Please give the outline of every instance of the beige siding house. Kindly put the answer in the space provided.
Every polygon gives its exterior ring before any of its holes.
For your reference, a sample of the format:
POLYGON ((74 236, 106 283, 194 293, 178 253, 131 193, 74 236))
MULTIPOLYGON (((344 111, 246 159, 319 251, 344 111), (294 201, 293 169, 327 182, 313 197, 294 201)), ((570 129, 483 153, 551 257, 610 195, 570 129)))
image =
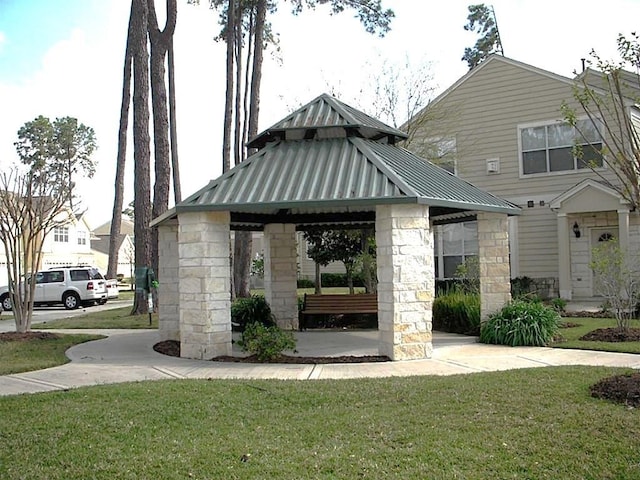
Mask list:
MULTIPOLYGON (((561 106, 564 101, 578 108, 572 94, 575 81, 502 56, 491 57, 460 79, 436 99, 412 121, 419 122, 421 117, 442 118, 446 121, 424 121, 417 137, 432 142, 436 139, 454 146, 455 173, 466 181, 522 207, 522 215, 509 218, 511 267, 511 277, 528 277, 534 280, 542 295, 570 299, 592 298, 596 295, 589 266, 591 248, 599 242, 611 238, 619 239, 622 247, 631 244, 637 249, 640 229, 638 216, 611 186, 617 181, 613 171, 594 152, 588 157, 603 166, 595 172, 572 154, 576 132, 563 121, 561 106)), ((452 277, 455 267, 466 257, 476 255, 477 243, 474 222, 461 225, 442 225, 436 232, 436 263, 438 278, 452 277)), ((599 141, 597 129, 589 128, 591 144, 599 141)), ((585 129, 593 124, 585 117, 580 119, 585 129)), ((408 148, 419 151, 421 146, 413 142, 408 148)))

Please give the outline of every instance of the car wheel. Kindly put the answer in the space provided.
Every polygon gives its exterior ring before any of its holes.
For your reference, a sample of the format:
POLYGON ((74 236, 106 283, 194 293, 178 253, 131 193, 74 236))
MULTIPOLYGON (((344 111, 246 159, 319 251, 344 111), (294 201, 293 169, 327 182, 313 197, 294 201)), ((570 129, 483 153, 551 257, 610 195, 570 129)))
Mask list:
POLYGON ((64 294, 63 299, 63 303, 65 308, 69 310, 76 309, 80 306, 80 299, 78 295, 73 292, 69 292, 64 294))
POLYGON ((2 309, 6 311, 11 311, 12 309, 12 305, 10 297, 8 293, 4 293, 0 298, 0 302, 2 306, 2 309))

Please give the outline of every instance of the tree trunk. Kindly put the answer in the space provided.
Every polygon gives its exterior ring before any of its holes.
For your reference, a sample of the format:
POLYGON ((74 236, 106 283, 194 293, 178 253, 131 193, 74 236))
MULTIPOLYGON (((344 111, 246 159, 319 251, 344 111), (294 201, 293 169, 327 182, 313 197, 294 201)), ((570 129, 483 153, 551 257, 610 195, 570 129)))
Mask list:
MULTIPOLYGON (((148 9, 146 0, 132 0, 134 13, 132 17, 134 23, 132 31, 133 71, 133 127, 134 159, 134 183, 135 187, 134 204, 134 222, 135 262, 136 268, 151 267, 151 234, 149 225, 151 218, 150 183, 150 148, 149 125, 149 58, 147 46, 147 23, 148 9)), ((132 314, 139 314, 146 313, 146 308, 144 291, 137 290, 135 299, 132 314)))
MULTIPOLYGON (((261 81, 264 45, 264 32, 267 4, 267 0, 259 0, 257 4, 253 48, 254 52, 252 67, 250 105, 248 128, 248 139, 253 138, 257 134, 258 126, 261 81)), ((236 232, 234 255, 235 294, 240 297, 250 297, 249 284, 251 261, 252 239, 251 232, 236 232)), ((250 156, 253 151, 247 152, 250 156)))
POLYGON ((171 157, 171 163, 173 174, 174 200, 176 204, 180 202, 182 197, 181 192, 181 185, 179 169, 177 133, 177 124, 175 108, 175 74, 174 69, 173 38, 171 38, 168 51, 168 75, 169 97, 169 111, 170 133, 171 157))
MULTIPOLYGON (((148 30, 151 48, 150 71, 154 134, 155 177, 152 218, 156 218, 168 210, 168 204, 171 178, 169 134, 168 106, 165 79, 165 61, 170 43, 175 29, 176 17, 176 0, 167 0, 167 18, 165 27, 163 31, 159 31, 154 4, 154 0, 148 0, 148 30)), ((158 272, 158 233, 157 228, 153 228, 151 234, 151 264, 154 271, 158 272)))
POLYGON ((235 41, 235 10, 236 8, 234 0, 229 0, 227 20, 226 43, 227 43, 226 56, 226 80, 225 103, 223 134, 223 157, 222 172, 225 173, 230 169, 231 161, 231 128, 233 116, 234 80, 234 63, 235 41))
POLYGON ((126 159, 127 136, 129 113, 129 108, 131 101, 131 76, 133 56, 132 47, 132 29, 134 24, 133 19, 134 11, 132 2, 125 53, 125 57, 123 73, 123 82, 121 108, 118 137, 118 147, 116 169, 114 201, 110 231, 109 254, 107 272, 107 278, 112 279, 117 277, 119 239, 121 232, 121 222, 123 207, 124 185, 124 176, 126 159))
POLYGON ((316 262, 315 263, 315 294, 322 294, 321 275, 321 271, 320 264, 316 262))

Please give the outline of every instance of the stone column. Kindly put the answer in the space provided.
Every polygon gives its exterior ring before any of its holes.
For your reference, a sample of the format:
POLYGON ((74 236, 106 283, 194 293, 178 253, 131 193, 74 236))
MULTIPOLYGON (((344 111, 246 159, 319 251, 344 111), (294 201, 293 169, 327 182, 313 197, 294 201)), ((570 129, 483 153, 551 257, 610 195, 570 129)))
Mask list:
POLYGON ((511 298, 508 227, 508 218, 506 214, 479 212, 477 216, 479 251, 480 279, 481 311, 481 320, 486 321, 489 315, 501 309, 511 298))
POLYGON ((558 252, 559 295, 563 299, 568 300, 572 299, 571 266, 570 235, 569 220, 566 213, 557 213, 557 230, 558 252))
POLYGON ((158 297, 159 336, 161 341, 168 340, 180 340, 179 311, 179 292, 178 237, 178 220, 172 220, 162 224, 158 228, 158 245, 159 263, 157 275, 159 280, 158 297))
POLYGON ((231 354, 230 280, 230 212, 190 212, 180 214, 178 238, 179 242, 179 290, 180 312, 181 357, 207 359, 218 356, 231 354))
POLYGON ((388 356, 393 360, 402 360, 430 358, 432 353, 432 308, 435 291, 433 236, 430 231, 428 207, 423 205, 379 205, 376 209, 376 232, 377 254, 379 354, 388 356))
POLYGON ((264 277, 265 297, 276 319, 277 325, 284 329, 298 329, 297 276, 297 257, 295 224, 267 224, 264 229, 264 277))

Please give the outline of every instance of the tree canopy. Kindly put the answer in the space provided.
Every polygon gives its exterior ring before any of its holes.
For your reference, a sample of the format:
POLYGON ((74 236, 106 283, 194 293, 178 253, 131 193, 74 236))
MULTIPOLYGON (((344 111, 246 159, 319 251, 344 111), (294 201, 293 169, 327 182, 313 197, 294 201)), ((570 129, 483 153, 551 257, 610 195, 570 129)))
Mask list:
POLYGON ((97 147, 94 129, 78 122, 77 118, 69 117, 58 118, 52 123, 49 118, 40 115, 33 120, 24 124, 18 131, 18 141, 14 144, 21 162, 29 167, 32 180, 46 182, 53 178, 65 180, 56 183, 56 188, 68 190, 69 206, 73 211, 73 192, 75 185, 74 178, 79 174, 91 179, 96 172, 96 163, 91 157, 97 147))
POLYGON ((491 53, 499 53, 504 56, 503 48, 493 7, 482 4, 475 4, 468 7, 469 13, 467 19, 468 23, 464 27, 465 30, 475 32, 481 36, 476 42, 473 48, 466 47, 462 60, 467 62, 470 70, 478 65, 488 57, 491 53))

